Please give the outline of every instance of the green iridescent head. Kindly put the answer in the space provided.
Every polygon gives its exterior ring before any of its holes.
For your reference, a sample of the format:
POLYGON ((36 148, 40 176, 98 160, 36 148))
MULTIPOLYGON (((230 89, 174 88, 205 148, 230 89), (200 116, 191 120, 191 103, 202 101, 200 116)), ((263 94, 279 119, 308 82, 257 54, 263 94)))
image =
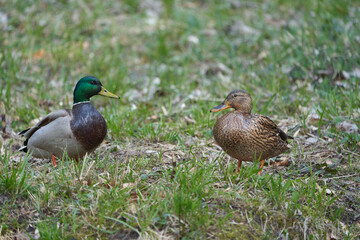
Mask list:
POLYGON ((104 88, 102 84, 96 77, 91 76, 88 76, 81 78, 77 83, 73 93, 74 97, 74 104, 80 102, 89 101, 92 96, 97 95, 101 95, 106 97, 115 98, 119 98, 118 96, 110 92, 104 88))

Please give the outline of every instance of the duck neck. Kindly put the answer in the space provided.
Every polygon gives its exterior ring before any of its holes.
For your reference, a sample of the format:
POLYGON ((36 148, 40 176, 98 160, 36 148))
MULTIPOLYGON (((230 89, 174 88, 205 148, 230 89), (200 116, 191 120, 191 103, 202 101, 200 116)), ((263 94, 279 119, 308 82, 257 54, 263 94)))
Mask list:
POLYGON ((85 101, 75 102, 74 100, 73 106, 74 108, 74 106, 86 103, 90 103, 90 101, 85 101))
POLYGON ((245 101, 240 104, 238 104, 234 106, 235 110, 236 111, 241 113, 250 114, 251 114, 252 108, 252 102, 251 100, 249 101, 245 101))
POLYGON ((90 98, 86 96, 85 95, 84 93, 83 95, 81 91, 76 91, 76 88, 73 95, 74 102, 73 102, 74 104, 84 102, 89 102, 90 100, 90 98))
POLYGON ((250 110, 248 109, 244 110, 246 109, 236 109, 235 111, 242 114, 251 114, 251 108, 250 110))

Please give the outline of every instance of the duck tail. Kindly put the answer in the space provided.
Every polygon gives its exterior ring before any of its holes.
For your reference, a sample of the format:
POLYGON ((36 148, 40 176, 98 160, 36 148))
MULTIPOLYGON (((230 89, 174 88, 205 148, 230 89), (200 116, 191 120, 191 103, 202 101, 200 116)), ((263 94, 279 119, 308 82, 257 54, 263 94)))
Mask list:
POLYGON ((22 136, 31 128, 27 128, 29 129, 26 129, 18 133, 18 135, 22 136))
POLYGON ((23 146, 17 150, 20 151, 27 152, 28 150, 27 146, 28 140, 27 138, 24 142, 24 146, 23 146))
POLYGON ((24 146, 18 149, 18 151, 20 151, 27 152, 28 148, 27 150, 27 146, 24 146))

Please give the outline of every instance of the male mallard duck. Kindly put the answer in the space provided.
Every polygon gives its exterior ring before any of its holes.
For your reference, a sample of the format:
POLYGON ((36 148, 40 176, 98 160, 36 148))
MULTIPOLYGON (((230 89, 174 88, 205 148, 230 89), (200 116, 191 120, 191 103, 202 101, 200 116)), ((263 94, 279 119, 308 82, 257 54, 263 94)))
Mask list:
POLYGON ((56 166, 55 157, 62 157, 65 151, 70 158, 78 159, 82 157, 87 153, 94 151, 101 143, 105 138, 107 130, 107 125, 102 115, 94 108, 90 102, 90 98, 95 95, 100 95, 112 98, 120 98, 105 89, 100 81, 95 77, 87 76, 80 79, 77 83, 73 93, 74 97, 74 103, 72 109, 59 110, 52 112, 46 116, 38 123, 34 126, 19 133, 22 136, 26 137, 24 144, 19 150, 26 152, 30 150, 32 152, 32 156, 40 158, 51 158, 54 166, 56 166))
POLYGON ((286 134, 270 119, 263 115, 251 113, 252 107, 252 100, 250 95, 246 91, 240 90, 236 90, 229 93, 224 102, 210 111, 213 112, 217 112, 228 108, 232 108, 236 109, 218 118, 214 126, 213 131, 214 137, 216 141, 224 151, 232 157, 238 159, 237 174, 243 161, 253 161, 259 158, 261 162, 259 175, 260 175, 266 159, 274 157, 289 149, 287 145, 287 139, 291 137, 286 134))

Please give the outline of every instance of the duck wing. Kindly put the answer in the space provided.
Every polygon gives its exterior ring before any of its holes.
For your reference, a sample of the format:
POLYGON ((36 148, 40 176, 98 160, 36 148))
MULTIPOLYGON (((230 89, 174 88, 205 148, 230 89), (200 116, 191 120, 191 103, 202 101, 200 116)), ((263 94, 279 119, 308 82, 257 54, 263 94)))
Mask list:
POLYGON ((27 138, 28 139, 38 130, 43 127, 47 125, 53 121, 61 117, 70 116, 71 114, 71 110, 65 109, 67 110, 57 110, 53 112, 52 112, 46 116, 39 122, 34 126, 30 128, 24 130, 19 133, 18 134, 27 138))
POLYGON ((288 138, 289 139, 293 139, 293 137, 289 136, 276 125, 271 119, 266 116, 258 114, 252 114, 252 119, 256 119, 256 121, 260 124, 254 124, 263 130, 270 134, 271 133, 280 137, 281 139, 282 140, 287 143, 288 138))

